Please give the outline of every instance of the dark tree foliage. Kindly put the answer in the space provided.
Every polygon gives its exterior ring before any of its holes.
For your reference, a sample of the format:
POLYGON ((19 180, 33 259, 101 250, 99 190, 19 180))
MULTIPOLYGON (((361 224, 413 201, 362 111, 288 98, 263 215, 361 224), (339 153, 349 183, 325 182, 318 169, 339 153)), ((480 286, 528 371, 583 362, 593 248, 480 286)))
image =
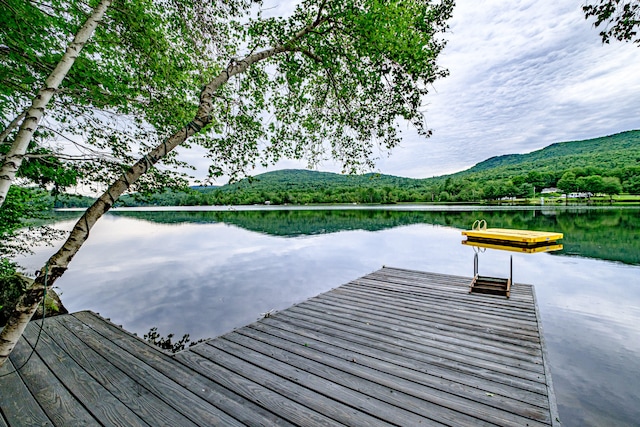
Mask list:
MULTIPOLYGON (((24 181, 32 183, 44 189, 50 189, 53 195, 59 194, 64 190, 78 183, 79 171, 77 165, 71 164, 64 162, 49 149, 39 146, 35 141, 31 141, 29 148, 29 156, 24 159, 16 177, 24 181)), ((10 144, 0 144, 0 161, 10 148, 10 144)), ((36 132, 36 137, 40 137, 40 133, 36 132)))
POLYGON ((28 284, 28 281, 18 274, 17 269, 15 264, 5 258, 0 258, 0 326, 4 325, 12 308, 18 299, 26 289, 28 284))
POLYGON ((610 43, 611 38, 621 41, 631 41, 640 45, 640 37, 638 37, 637 29, 640 25, 640 1, 600 0, 594 4, 584 5, 583 9, 586 19, 595 18, 594 25, 598 28, 602 26, 602 30, 600 34, 603 43, 610 43))
POLYGON ((10 190, 7 198, 0 212, 0 258, 9 257, 31 252, 31 248, 39 244, 48 244, 62 236, 62 232, 41 224, 50 217, 49 212, 52 206, 52 199, 48 198, 43 190, 13 186, 10 190))
POLYGON ((144 340, 151 344, 160 348, 160 349, 168 351, 172 353, 176 353, 185 349, 187 344, 190 347, 205 341, 204 339, 192 342, 189 334, 185 334, 182 338, 176 341, 172 341, 174 334, 169 333, 166 337, 162 337, 157 331, 157 327, 152 327, 148 333, 143 336, 144 340))
MULTIPOLYGON (((27 163, 19 171, 20 181, 63 188, 80 181, 86 185, 111 182, 153 144, 157 143, 192 116, 194 111, 194 90, 210 77, 211 58, 226 56, 230 44, 239 42, 230 35, 238 25, 235 18, 253 4, 252 0, 189 1, 113 0, 94 34, 86 44, 48 105, 27 152, 27 163), (45 169, 55 169, 44 183, 34 173, 45 169)), ((40 1, 2 0, 0 6, 0 161, 14 140, 27 108, 61 58, 69 43, 90 14, 96 2, 69 0, 44 0, 40 1)), ((161 161, 170 170, 155 168, 134 185, 142 192, 148 185, 157 188, 186 185, 183 175, 171 168, 184 165, 170 154, 161 161)))

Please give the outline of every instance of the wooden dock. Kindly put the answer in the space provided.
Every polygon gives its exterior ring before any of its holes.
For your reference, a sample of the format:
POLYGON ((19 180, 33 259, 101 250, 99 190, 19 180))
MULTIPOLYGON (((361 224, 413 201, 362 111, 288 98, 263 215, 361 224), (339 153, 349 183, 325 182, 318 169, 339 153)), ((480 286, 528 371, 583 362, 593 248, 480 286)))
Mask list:
POLYGON ((232 332, 172 356, 161 351, 93 313, 83 312, 46 319, 34 354, 20 371, 6 376, 29 357, 40 330, 40 321, 31 322, 8 362, 0 370, 0 426, 52 425, 157 426, 263 425, 302 426, 330 425, 365 426, 560 426, 533 288, 529 285, 513 284, 510 298, 468 293, 470 278, 390 268, 385 268, 232 332))

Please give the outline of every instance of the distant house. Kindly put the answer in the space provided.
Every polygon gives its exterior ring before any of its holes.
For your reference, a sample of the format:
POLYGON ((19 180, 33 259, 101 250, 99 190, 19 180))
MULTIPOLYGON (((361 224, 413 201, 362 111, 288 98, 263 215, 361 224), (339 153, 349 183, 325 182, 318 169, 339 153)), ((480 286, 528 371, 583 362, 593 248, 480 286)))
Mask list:
POLYGON ((593 196, 593 193, 587 192, 572 192, 574 193, 570 193, 566 196, 569 198, 589 198, 593 196))
POLYGON ((542 194, 557 193, 561 192, 561 190, 557 188, 553 187, 548 187, 550 188, 543 188, 540 193, 542 194))

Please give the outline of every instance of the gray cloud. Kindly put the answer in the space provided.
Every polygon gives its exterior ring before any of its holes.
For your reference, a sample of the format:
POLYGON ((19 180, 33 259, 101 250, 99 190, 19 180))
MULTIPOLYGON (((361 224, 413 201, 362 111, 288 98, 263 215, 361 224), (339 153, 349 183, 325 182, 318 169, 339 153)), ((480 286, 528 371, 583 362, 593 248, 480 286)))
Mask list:
POLYGON ((494 155, 530 152, 555 142, 596 137, 640 127, 638 118, 640 86, 640 50, 633 45, 620 43, 603 46, 595 29, 581 15, 581 2, 531 1, 507 2, 459 0, 454 14, 449 42, 441 61, 452 73, 447 79, 435 83, 434 94, 425 99, 428 104, 427 119, 435 134, 428 141, 420 141, 415 135, 407 134, 405 148, 397 150, 389 160, 380 163, 382 172, 407 176, 424 177, 461 170, 494 155))
MULTIPOLYGON (((458 0, 451 23, 451 32, 447 35, 448 45, 439 62, 450 70, 450 76, 435 83, 432 93, 424 99, 427 123, 434 131, 434 136, 425 140, 410 129, 405 129, 402 146, 395 149, 390 157, 382 153, 377 169, 383 173, 420 178, 455 172, 469 167, 492 156, 533 151, 555 142, 593 138, 640 127, 640 49, 633 44, 617 42, 602 46, 597 30, 582 16, 581 7, 584 1, 524 0, 506 2, 499 0, 458 0)), ((276 2, 272 13, 287 13, 295 2, 276 2)), ((306 167, 304 163, 284 162, 269 170, 287 167, 306 167)), ((319 169, 339 172, 339 166, 327 161, 319 169)), ((195 161, 202 173, 207 171, 204 161, 195 161)))

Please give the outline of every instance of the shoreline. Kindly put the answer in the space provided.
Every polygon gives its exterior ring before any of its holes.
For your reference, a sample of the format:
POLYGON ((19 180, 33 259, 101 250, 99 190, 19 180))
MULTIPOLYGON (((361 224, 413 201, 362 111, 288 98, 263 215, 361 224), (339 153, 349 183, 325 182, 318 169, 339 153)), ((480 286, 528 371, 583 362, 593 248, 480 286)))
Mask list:
MULTIPOLYGON (((241 205, 201 205, 179 206, 156 206, 114 207, 109 211, 210 211, 214 212, 227 211, 261 211, 314 210, 378 210, 401 211, 453 211, 486 210, 539 210, 578 209, 582 210, 597 209, 605 209, 636 208, 640 206, 640 200, 636 202, 592 203, 560 203, 530 204, 511 201, 497 204, 483 203, 439 203, 413 202, 390 204, 340 204, 336 203, 324 204, 310 204, 300 205, 296 204, 268 205, 261 204, 241 205)), ((87 208, 54 208, 54 212, 83 212, 87 208)))

